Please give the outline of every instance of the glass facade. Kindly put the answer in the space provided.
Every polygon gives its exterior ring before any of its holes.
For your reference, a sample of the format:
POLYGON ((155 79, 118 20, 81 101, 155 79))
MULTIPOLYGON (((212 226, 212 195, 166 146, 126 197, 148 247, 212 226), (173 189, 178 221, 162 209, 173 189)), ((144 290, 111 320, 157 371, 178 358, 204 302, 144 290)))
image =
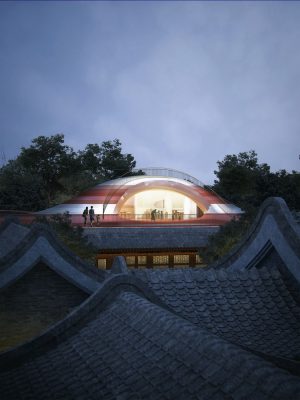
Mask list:
POLYGON ((138 219, 165 220, 175 220, 195 218, 197 217, 197 207, 196 203, 186 196, 175 191, 160 189, 150 189, 135 194, 130 198, 129 198, 120 211, 120 216, 125 217, 132 217, 134 216, 138 219))

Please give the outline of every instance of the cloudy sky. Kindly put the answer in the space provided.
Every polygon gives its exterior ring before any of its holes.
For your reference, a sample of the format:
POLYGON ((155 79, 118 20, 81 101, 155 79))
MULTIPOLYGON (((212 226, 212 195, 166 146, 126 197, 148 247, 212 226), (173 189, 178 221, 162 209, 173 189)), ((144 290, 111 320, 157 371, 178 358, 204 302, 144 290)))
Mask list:
POLYGON ((106 2, 0 2, 0 160, 16 157, 22 146, 28 146, 34 137, 64 132, 66 142, 76 150, 84 148, 87 143, 100 143, 104 140, 121 139, 124 151, 134 154, 138 167, 160 166, 182 170, 209 184, 213 182, 217 160, 222 160, 226 154, 235 154, 241 151, 256 150, 260 161, 268 163, 272 169, 300 170, 300 2, 180 2, 176 1, 106 2))

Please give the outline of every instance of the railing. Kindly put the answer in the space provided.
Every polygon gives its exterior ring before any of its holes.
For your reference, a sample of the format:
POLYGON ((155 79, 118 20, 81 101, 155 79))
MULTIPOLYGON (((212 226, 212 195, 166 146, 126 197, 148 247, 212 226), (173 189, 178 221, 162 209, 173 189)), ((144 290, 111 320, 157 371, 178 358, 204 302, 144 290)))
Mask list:
POLYGON ((144 172, 146 176, 156 176, 171 177, 186 180, 199 186, 203 187, 204 185, 203 183, 196 178, 184 172, 169 168, 157 167, 148 167, 144 168, 137 168, 133 170, 136 172, 140 170, 144 172))
POLYGON ((137 214, 121 212, 118 216, 118 217, 122 219, 139 220, 143 220, 160 221, 164 220, 165 221, 186 220, 198 218, 196 214, 184 214, 180 212, 172 213, 174 214, 168 213, 158 212, 154 214, 149 213, 137 214))
MULTIPOLYGON (((107 226, 137 225, 144 224, 150 225, 161 224, 183 224, 187 223, 191 224, 210 225, 216 226, 217 225, 222 225, 227 222, 236 217, 236 215, 228 214, 217 215, 213 214, 205 214, 201 217, 198 217, 194 214, 185 214, 181 213, 156 216, 141 214, 123 213, 119 215, 111 214, 100 215, 96 215, 93 224, 94 227, 107 226)), ((44 215, 31 213, 27 213, 8 211, 0 211, 0 223, 4 222, 5 219, 10 216, 16 218, 21 224, 30 224, 36 221, 42 222, 44 217, 49 220, 53 219, 54 215, 44 215)), ((73 226, 77 225, 84 226, 84 220, 81 214, 68 214, 68 217, 73 226)), ((86 227, 90 226, 90 220, 88 215, 86 223, 86 227)))

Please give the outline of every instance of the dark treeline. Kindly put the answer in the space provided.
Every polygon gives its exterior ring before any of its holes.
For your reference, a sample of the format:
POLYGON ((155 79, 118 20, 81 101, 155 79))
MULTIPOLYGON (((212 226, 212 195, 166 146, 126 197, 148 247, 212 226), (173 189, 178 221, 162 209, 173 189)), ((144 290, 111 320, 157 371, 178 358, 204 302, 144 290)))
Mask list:
POLYGON ((217 161, 218 170, 214 171, 217 178, 211 188, 219 195, 241 208, 244 212, 243 216, 237 221, 232 221, 223 226, 218 233, 210 238, 209 245, 201 254, 207 264, 215 261, 226 254, 245 234, 247 230, 252 223, 257 213, 260 206, 265 199, 271 196, 282 197, 286 202, 292 212, 296 213, 300 211, 300 173, 295 171, 289 173, 285 170, 281 170, 276 172, 271 172, 270 166, 265 163, 259 164, 256 152, 252 150, 248 152, 242 152, 237 155, 226 155, 223 161, 217 161))
POLYGON ((40 210, 59 203, 87 188, 107 180, 129 175, 134 175, 133 170, 136 164, 133 155, 122 153, 122 144, 117 138, 112 141, 104 141, 100 144, 87 144, 84 150, 75 151, 69 146, 64 144, 64 134, 58 134, 48 137, 40 136, 32 140, 32 144, 28 148, 22 147, 20 153, 15 159, 10 161, 0 169, 0 210, 24 210, 33 211, 40 210))

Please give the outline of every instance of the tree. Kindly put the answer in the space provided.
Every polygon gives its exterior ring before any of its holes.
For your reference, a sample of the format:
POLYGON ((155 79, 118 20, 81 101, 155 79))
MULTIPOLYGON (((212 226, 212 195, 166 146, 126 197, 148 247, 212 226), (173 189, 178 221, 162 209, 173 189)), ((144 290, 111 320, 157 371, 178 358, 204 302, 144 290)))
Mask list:
POLYGON ((273 174, 272 190, 274 191, 274 196, 278 196, 283 197, 290 209, 296 211, 300 211, 300 173, 296 171, 292 171, 292 173, 288 173, 287 171, 283 169, 273 174))
POLYGON ((103 141, 101 145, 95 144, 88 144, 84 151, 79 152, 79 156, 82 170, 89 172, 91 176, 99 182, 104 180, 113 179, 132 174, 132 171, 136 164, 134 157, 130 154, 122 154, 122 144, 117 138, 112 141, 103 141))
POLYGON ((28 148, 22 147, 20 155, 18 157, 18 161, 28 172, 39 176, 42 180, 44 184, 44 188, 47 195, 47 202, 49 206, 52 203, 57 192, 64 190, 60 180, 64 175, 76 172, 79 167, 76 155, 71 147, 64 145, 64 135, 60 134, 57 134, 49 137, 40 136, 32 140, 32 145, 28 148))
POLYGON ((270 174, 270 167, 266 164, 259 164, 256 152, 253 150, 246 152, 242 152, 237 155, 226 155, 223 161, 218 161, 218 171, 214 171, 214 172, 218 179, 214 184, 213 189, 219 194, 240 207, 245 210, 255 207, 261 203, 262 193, 264 194, 270 174))
POLYGON ((134 157, 130 154, 123 154, 121 142, 117 139, 102 142, 102 144, 88 144, 83 151, 74 152, 72 148, 64 144, 64 135, 58 134, 48 137, 40 136, 32 140, 32 144, 28 148, 22 147, 20 154, 15 160, 11 160, 0 169, 0 209, 38 210, 61 202, 85 189, 105 180, 128 175, 135 175, 132 170, 135 166, 134 157))
POLYGON ((300 173, 295 171, 289 173, 285 170, 281 170, 274 173, 270 171, 270 166, 264 163, 259 165, 256 151, 252 151, 239 153, 238 155, 226 155, 223 161, 218 161, 218 171, 214 171, 218 179, 212 188, 219 194, 240 207, 249 214, 255 212, 263 201, 270 196, 276 196, 283 197, 290 209, 299 209, 300 205, 300 173))
POLYGON ((122 154, 121 142, 117 138, 112 141, 104 141, 102 144, 102 160, 101 164, 102 172, 103 176, 108 179, 113 179, 130 174, 130 173, 136 164, 134 157, 130 154, 122 154))
POLYGON ((228 200, 242 208, 245 212, 239 221, 231 221, 220 229, 218 233, 210 238, 207 250, 201 251, 201 255, 206 263, 210 263, 214 261, 225 254, 239 241, 253 221, 259 207, 264 200, 271 196, 278 196, 283 198, 286 202, 289 208, 297 214, 300 209, 300 173, 295 171, 288 173, 285 169, 274 173, 270 171, 270 167, 266 164, 259 164, 256 152, 252 151, 239 153, 238 155, 226 155, 223 161, 218 161, 218 171, 215 171, 217 178, 213 187, 214 190, 228 200))
POLYGON ((101 147, 97 144, 88 144, 83 151, 78 151, 81 168, 82 171, 86 171, 90 174, 91 174, 93 178, 97 178, 102 175, 101 174, 102 151, 101 147))
POLYGON ((10 209, 30 211, 36 211, 45 208, 47 205, 47 195, 46 195, 44 183, 39 175, 28 171, 24 168, 18 160, 10 160, 7 164, 0 169, 0 208, 8 210, 10 209))

